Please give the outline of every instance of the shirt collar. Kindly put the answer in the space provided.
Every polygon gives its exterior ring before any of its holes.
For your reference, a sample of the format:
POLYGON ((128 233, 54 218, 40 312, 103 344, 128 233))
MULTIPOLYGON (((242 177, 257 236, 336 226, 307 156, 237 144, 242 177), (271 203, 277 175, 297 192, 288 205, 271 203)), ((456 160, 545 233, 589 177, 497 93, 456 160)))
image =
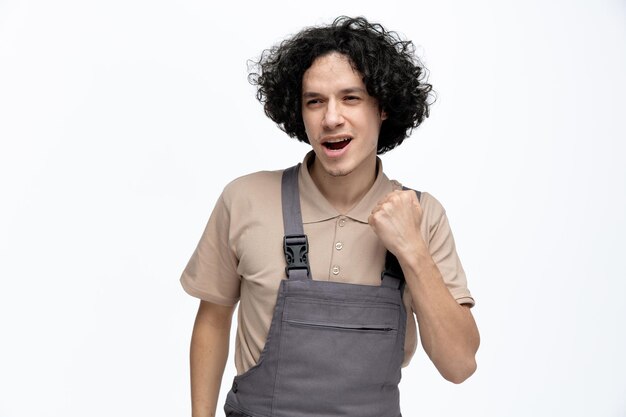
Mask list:
MULTIPOLYGON (((303 223, 313 223, 328 220, 342 215, 329 203, 316 186, 308 170, 308 165, 314 156, 314 152, 310 151, 304 158, 299 171, 299 188, 303 223)), ((377 156, 377 161, 378 173, 374 183, 370 189, 366 194, 345 216, 362 223, 367 223, 371 211, 378 201, 394 189, 392 183, 383 172, 382 161, 377 156)))

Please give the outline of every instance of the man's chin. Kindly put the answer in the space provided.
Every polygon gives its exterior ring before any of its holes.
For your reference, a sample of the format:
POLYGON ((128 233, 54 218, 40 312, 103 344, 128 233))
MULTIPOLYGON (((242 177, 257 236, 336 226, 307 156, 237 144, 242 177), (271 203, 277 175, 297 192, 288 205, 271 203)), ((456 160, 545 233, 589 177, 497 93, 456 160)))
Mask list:
POLYGON ((351 171, 345 170, 330 170, 332 171, 327 171, 328 174, 333 177, 344 177, 350 174, 351 171))

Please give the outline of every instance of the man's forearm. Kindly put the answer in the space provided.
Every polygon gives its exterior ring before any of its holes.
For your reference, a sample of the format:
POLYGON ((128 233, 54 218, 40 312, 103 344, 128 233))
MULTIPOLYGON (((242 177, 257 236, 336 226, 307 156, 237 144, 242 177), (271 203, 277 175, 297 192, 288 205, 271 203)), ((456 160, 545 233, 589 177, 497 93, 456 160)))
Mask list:
POLYGON ((460 383, 471 375, 476 368, 475 355, 479 345, 479 334, 474 320, 469 308, 458 304, 450 294, 435 263, 425 247, 415 252, 419 255, 400 261, 403 269, 409 290, 411 294, 418 322, 422 343, 426 352, 444 378, 456 383, 460 383))
POLYGON ((222 378, 228 354, 231 322, 233 307, 224 307, 202 302, 198 311, 191 340, 190 357, 191 391, 192 405, 192 417, 214 417, 222 378))

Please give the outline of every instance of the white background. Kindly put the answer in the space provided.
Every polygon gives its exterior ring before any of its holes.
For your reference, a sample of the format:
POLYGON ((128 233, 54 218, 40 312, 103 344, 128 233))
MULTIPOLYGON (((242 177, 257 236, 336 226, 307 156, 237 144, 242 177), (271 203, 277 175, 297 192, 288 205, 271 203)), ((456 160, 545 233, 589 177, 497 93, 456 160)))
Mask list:
MULTIPOLYGON (((446 207, 477 306, 473 311, 482 334, 478 373, 460 386, 442 380, 420 347, 401 384, 403 413, 407 416, 626 416, 626 275, 624 265, 626 226, 626 127, 626 4, 622 1, 394 1, 238 2, 117 0, 105 1, 7 1, 0 4, 0 417, 43 416, 189 416, 188 347, 197 301, 183 292, 178 281, 223 186, 237 176, 262 169, 281 169, 301 160, 308 147, 284 136, 265 116, 247 79, 246 61, 303 26, 329 22, 338 14, 363 15, 415 41, 439 97, 429 119, 397 150, 382 157, 387 174, 412 187, 433 193, 446 207)), ((219 407, 235 370, 230 357, 219 407)))

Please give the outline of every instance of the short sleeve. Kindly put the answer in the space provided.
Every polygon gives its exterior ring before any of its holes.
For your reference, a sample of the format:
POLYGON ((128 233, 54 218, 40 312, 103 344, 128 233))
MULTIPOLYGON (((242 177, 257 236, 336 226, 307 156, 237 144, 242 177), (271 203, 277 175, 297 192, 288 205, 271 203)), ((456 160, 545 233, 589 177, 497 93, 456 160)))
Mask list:
POLYGON ((432 257, 442 275, 444 281, 450 292, 459 304, 467 304, 474 307, 475 302, 468 288, 467 283, 466 275, 456 250, 456 246, 450 225, 444 208, 435 198, 427 194, 429 209, 432 210, 432 219, 429 223, 428 227, 429 249, 432 257))
POLYGON ((217 304, 231 306, 236 304, 239 299, 240 289, 240 278, 237 272, 237 255, 229 243, 230 214, 222 193, 216 204, 198 244, 181 276, 180 281, 185 291, 192 296, 217 304))

